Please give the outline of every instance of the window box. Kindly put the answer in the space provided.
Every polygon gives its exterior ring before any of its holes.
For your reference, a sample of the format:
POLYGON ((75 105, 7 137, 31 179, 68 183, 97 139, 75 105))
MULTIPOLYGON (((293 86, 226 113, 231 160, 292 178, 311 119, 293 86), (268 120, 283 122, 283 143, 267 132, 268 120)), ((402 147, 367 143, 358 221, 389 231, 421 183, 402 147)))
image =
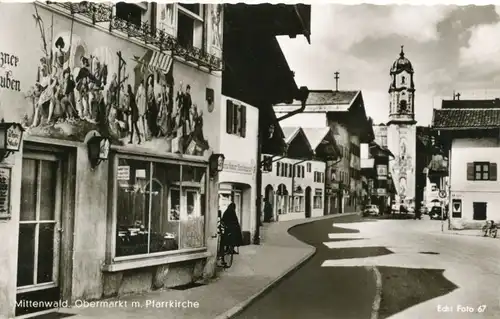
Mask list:
POLYGON ((114 168, 110 177, 112 181, 111 223, 108 227, 108 256, 105 269, 121 269, 125 267, 140 267, 136 265, 169 262, 193 250, 197 252, 205 250, 205 209, 208 200, 206 196, 208 167, 206 163, 201 163, 192 161, 148 158, 136 155, 114 154, 113 159, 114 168), (122 266, 112 266, 117 263, 122 266), (136 261, 145 259, 150 261, 136 261))

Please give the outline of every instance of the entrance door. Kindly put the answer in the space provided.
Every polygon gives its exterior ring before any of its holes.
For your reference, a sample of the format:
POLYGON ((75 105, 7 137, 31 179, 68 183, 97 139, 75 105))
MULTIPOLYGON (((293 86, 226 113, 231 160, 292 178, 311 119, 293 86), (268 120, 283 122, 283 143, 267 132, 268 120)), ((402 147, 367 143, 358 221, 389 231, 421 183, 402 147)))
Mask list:
POLYGON ((305 216, 306 218, 310 218, 311 216, 311 188, 309 187, 307 187, 305 191, 305 216))
POLYGON ((485 202, 474 202, 473 205, 473 220, 486 220, 487 218, 487 203, 485 202))
POLYGON ((17 293, 16 316, 47 310, 58 306, 52 303, 60 299, 59 278, 60 238, 61 231, 60 226, 60 221, 62 197, 62 176, 61 161, 55 156, 47 154, 25 153, 23 158, 19 231, 19 241, 17 277, 17 293), (39 301, 38 306, 34 306, 33 301, 39 301), (41 306, 40 301, 46 301, 41 306))

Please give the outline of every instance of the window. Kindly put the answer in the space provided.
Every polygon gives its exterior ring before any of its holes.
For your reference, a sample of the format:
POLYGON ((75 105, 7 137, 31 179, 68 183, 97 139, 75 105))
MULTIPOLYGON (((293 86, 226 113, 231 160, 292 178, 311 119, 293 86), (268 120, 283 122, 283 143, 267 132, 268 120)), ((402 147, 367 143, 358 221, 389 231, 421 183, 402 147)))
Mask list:
POLYGON ((312 164, 311 163, 307 163, 307 172, 310 173, 312 169, 312 164))
POLYGON ((203 37, 204 19, 203 21, 204 13, 203 11, 204 7, 202 4, 194 4, 178 3, 178 14, 177 37, 178 43, 182 46, 186 48, 192 47, 201 48, 203 47, 203 37))
POLYGON ((281 173, 280 168, 280 164, 282 163, 278 162, 276 164, 276 176, 280 176, 280 171, 281 173))
POLYGON ((237 104, 230 100, 227 100, 226 111, 226 130, 227 134, 238 135, 236 136, 245 137, 246 135, 246 106, 237 104))
POLYGON ((489 162, 474 162, 472 163, 467 163, 467 180, 484 181, 497 181, 497 164, 489 162))
POLYGON ((489 164, 486 163, 486 164, 475 163, 474 166, 475 176, 475 180, 489 180, 489 164))
POLYGON ((206 167, 189 164, 182 165, 170 163, 160 163, 119 157, 118 162, 118 173, 116 177, 117 194, 115 203, 117 219, 116 257, 198 248, 202 248, 204 244, 205 211, 206 167))
POLYGON ((322 190, 320 189, 316 189, 315 192, 313 199, 313 208, 316 209, 321 209, 323 205, 322 190))
POLYGON ((272 156, 268 156, 267 155, 263 156, 263 161, 262 165, 263 169, 263 172, 272 172, 273 167, 272 156))
POLYGON ((405 84, 406 83, 406 79, 405 76, 402 76, 401 79, 401 84, 405 84))
POLYGON ((282 163, 281 168, 281 175, 279 176, 286 177, 287 167, 286 168, 287 164, 286 163, 282 163))
POLYGON ((147 4, 135 3, 118 2, 116 5, 116 14, 115 12, 116 17, 127 21, 137 26, 141 26, 143 13, 147 10, 147 4))
POLYGON ((288 173, 288 177, 292 177, 294 172, 293 173, 294 167, 292 164, 289 164, 288 166, 289 170, 288 173))
POLYGON ((381 136, 381 146, 387 146, 387 136, 381 136))
POLYGON ((55 231, 58 227, 61 207, 61 175, 59 171, 60 165, 56 159, 52 160, 29 158, 23 158, 23 164, 21 186, 21 196, 19 230, 19 244, 17 272, 17 287, 32 286, 57 282, 58 256, 59 246, 54 244, 58 241, 59 232, 55 231))

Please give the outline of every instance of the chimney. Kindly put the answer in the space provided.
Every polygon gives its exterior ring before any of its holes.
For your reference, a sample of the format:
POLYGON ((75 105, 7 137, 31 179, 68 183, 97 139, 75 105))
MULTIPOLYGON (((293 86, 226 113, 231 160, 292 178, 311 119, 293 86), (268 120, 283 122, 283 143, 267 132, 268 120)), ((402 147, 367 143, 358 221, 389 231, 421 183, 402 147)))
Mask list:
POLYGON ((335 77, 334 77, 336 81, 336 91, 338 91, 338 85, 339 77, 339 73, 338 71, 334 73, 335 75, 335 77))

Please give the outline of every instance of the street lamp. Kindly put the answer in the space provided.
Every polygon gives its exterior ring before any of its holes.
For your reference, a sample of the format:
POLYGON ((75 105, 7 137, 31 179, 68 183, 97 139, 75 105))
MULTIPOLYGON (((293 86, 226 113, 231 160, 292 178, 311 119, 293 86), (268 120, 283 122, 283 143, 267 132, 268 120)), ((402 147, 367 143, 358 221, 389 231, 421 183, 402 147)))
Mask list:
POLYGON ((224 166, 225 156, 222 154, 213 154, 210 156, 209 163, 210 177, 215 177, 219 172, 223 171, 224 166))
POLYGON ((110 140, 106 137, 101 136, 96 134, 97 135, 91 136, 87 142, 87 144, 89 161, 92 169, 95 169, 102 161, 107 160, 109 156, 110 144, 110 140))

